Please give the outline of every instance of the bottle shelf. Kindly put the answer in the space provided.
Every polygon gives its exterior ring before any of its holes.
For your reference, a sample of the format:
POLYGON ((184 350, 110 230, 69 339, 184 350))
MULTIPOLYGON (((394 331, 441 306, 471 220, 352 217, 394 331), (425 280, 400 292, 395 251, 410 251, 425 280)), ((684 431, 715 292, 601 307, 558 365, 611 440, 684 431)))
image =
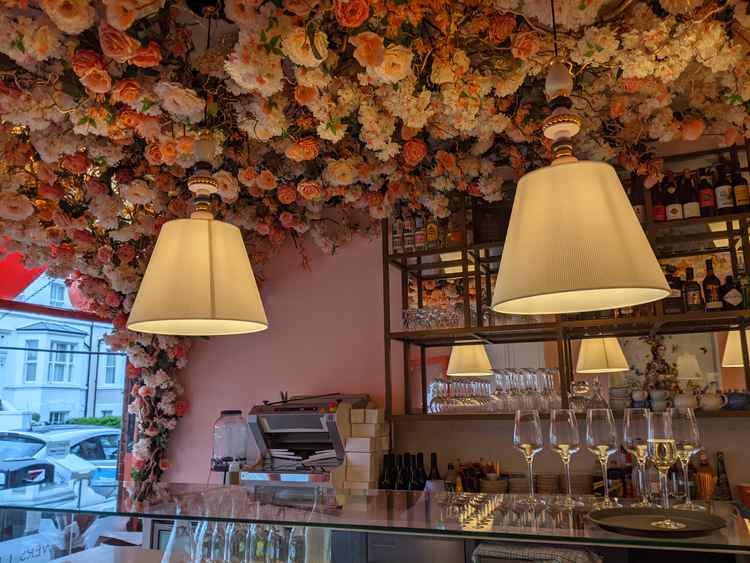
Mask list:
MULTIPOLYGON (((423 414, 411 414, 397 415, 392 417, 393 423, 407 422, 430 421, 513 421, 515 417, 514 413, 463 413, 453 414, 427 413, 423 414)), ((706 419, 717 418, 721 419, 726 418, 750 418, 750 410, 727 410, 705 411, 699 409, 695 411, 696 417, 706 419)), ((614 411, 615 418, 621 419, 623 416, 623 411, 614 411)), ((578 419, 585 420, 587 414, 583 413, 576 413, 578 419)), ((549 419, 549 413, 540 413, 540 419, 549 419)))

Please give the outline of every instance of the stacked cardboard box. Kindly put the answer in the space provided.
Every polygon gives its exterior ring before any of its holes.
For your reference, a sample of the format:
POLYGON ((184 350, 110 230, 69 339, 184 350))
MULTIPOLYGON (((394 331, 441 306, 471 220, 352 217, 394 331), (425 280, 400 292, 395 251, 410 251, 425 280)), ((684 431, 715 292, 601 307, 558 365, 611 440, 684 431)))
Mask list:
POLYGON ((343 487, 354 490, 371 489, 377 488, 377 483, 384 454, 388 451, 390 444, 389 427, 385 422, 383 409, 368 408, 366 409, 351 409, 351 436, 345 441, 346 461, 346 480, 343 487))

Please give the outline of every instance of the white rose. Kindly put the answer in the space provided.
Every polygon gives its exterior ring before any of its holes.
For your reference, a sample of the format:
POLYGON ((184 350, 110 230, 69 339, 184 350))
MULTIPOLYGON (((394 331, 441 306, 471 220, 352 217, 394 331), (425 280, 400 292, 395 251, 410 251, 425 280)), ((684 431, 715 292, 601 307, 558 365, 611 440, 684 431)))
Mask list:
POLYGON ((318 67, 328 55, 328 46, 326 34, 321 31, 314 32, 314 49, 304 28, 296 27, 285 35, 282 41, 282 51, 296 64, 307 67, 318 67))
POLYGON ((160 104, 164 110, 175 116, 183 118, 192 123, 200 122, 203 118, 206 104, 204 100, 200 98, 194 90, 182 87, 180 84, 172 82, 160 82, 154 88, 154 92, 160 97, 160 104))
POLYGON ((145 205, 153 201, 154 193, 145 181, 140 179, 136 179, 128 184, 124 184, 120 186, 120 196, 131 203, 136 204, 145 205))
POLYGON ((93 7, 90 5, 89 0, 41 0, 40 5, 45 12, 60 30, 69 34, 79 34, 93 25, 95 20, 96 13, 93 7))
POLYGON ((232 203, 237 200, 239 191, 239 185, 237 179, 232 174, 225 170, 221 170, 213 174, 213 178, 217 181, 217 190, 218 194, 224 203, 232 203))

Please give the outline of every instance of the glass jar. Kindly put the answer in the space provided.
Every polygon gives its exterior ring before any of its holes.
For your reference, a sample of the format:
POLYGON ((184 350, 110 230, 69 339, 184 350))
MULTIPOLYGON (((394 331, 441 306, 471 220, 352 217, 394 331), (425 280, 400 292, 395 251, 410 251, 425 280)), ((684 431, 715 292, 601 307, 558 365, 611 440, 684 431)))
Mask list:
POLYGON ((223 410, 214 425, 213 436, 213 452, 212 457, 215 462, 245 461, 247 448, 248 430, 247 424, 242 415, 242 411, 238 410, 223 410))

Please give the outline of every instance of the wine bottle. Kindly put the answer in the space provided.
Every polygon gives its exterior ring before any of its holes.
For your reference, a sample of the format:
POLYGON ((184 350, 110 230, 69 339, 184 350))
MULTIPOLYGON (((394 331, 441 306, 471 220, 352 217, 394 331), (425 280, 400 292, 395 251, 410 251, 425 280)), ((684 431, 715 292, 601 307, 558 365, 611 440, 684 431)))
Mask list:
POLYGON ((411 479, 411 455, 407 452, 402 455, 402 468, 399 481, 397 488, 399 490, 409 490, 409 487, 411 479))
POLYGON ((663 301, 663 309, 665 314, 679 314, 685 312, 685 303, 683 297, 683 282, 679 276, 676 276, 676 267, 671 265, 665 266, 666 273, 665 277, 670 288, 670 293, 663 301))
POLYGON ((414 486, 414 490, 424 490, 427 483, 428 477, 425 469, 424 462, 424 456, 421 452, 417 454, 416 463, 415 479, 414 486))
POLYGON ((415 226, 414 243, 416 251, 424 250, 426 246, 426 239, 425 220, 423 215, 420 213, 415 216, 415 226))
POLYGON ((701 217, 708 217, 716 215, 716 199, 713 187, 710 181, 706 170, 704 169, 699 170, 697 182, 701 215, 701 217))
POLYGON ((732 310, 741 309, 743 304, 743 296, 739 284, 736 283, 731 275, 727 275, 724 284, 721 288, 721 297, 723 309, 728 310, 732 310))
POLYGON ((384 455, 383 460, 380 476, 377 488, 387 490, 393 489, 392 480, 391 482, 392 473, 393 455, 389 453, 384 455))
POLYGON ((714 274, 712 260, 710 258, 705 261, 706 265, 706 275, 703 281, 703 292, 705 300, 705 307, 707 311, 713 311, 722 309, 722 302, 720 294, 721 288, 721 283, 718 277, 714 274))
POLYGON ((430 470, 429 474, 428 479, 432 481, 437 481, 441 480, 441 476, 440 476, 438 468, 437 455, 434 451, 430 455, 430 470))
POLYGON ((716 483, 716 477, 706 454, 704 450, 699 453, 699 462, 697 470, 698 498, 702 501, 709 501, 713 496, 716 483))
POLYGON ((426 247, 429 249, 435 249, 439 248, 439 230, 437 221, 433 214, 429 214, 426 225, 426 247))
POLYGON ((687 219, 688 218, 701 217, 699 198, 697 187, 693 179, 686 174, 685 174, 680 177, 679 181, 683 210, 683 217, 687 219))
POLYGON ((400 204, 396 204, 392 221, 392 254, 400 254, 404 252, 403 227, 403 222, 401 215, 400 204))
POLYGON ((403 219, 403 242, 404 252, 414 252, 415 248, 415 226, 414 217, 408 209, 404 212, 403 219))
POLYGON ((720 451, 716 453, 716 487, 712 498, 715 500, 732 501, 732 496, 731 489, 726 468, 724 454, 720 451))
POLYGON ((402 480, 403 468, 403 458, 401 454, 396 454, 395 457, 393 476, 392 483, 392 489, 396 490, 400 489, 400 485, 402 480))
POLYGON ((727 177, 725 167, 719 164, 718 173, 716 177, 714 190, 716 197, 717 214, 728 214, 733 212, 735 203, 733 193, 733 187, 727 177))
POLYGON ((704 311, 704 304, 701 287, 694 279, 694 271, 692 267, 686 267, 686 280, 683 285, 683 296, 685 303, 685 309, 688 311, 704 311))
POLYGON ((642 181, 638 178, 632 186, 630 192, 631 204, 638 219, 641 224, 645 224, 646 220, 646 211, 644 202, 644 198, 642 181))
POLYGON ((732 178, 732 184, 735 202, 735 210, 738 212, 745 212, 750 211, 750 189, 747 181, 737 168, 735 169, 732 178))
POLYGON ((664 182, 665 200, 665 205, 666 217, 668 221, 683 219, 683 208, 676 180, 671 172, 669 172, 664 182))
POLYGON ((652 217, 654 221, 666 221, 666 208, 664 191, 661 183, 656 185, 652 192, 652 217))

